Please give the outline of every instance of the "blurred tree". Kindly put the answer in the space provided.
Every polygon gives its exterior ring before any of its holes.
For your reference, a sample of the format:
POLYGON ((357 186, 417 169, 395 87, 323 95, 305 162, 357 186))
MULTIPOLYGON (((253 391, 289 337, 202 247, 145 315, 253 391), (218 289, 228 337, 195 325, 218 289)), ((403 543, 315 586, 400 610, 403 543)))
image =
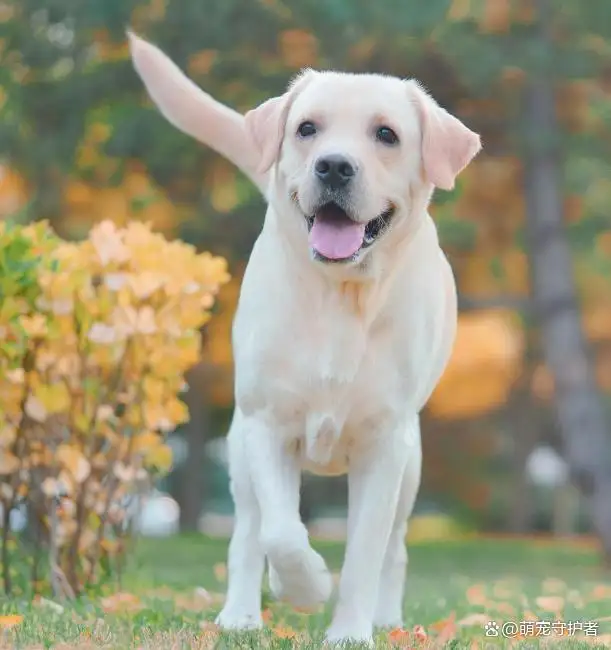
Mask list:
MULTIPOLYGON (((186 444, 186 457, 179 478, 178 492, 176 496, 180 506, 180 530, 184 532, 196 532, 199 528, 199 523, 206 497, 206 484, 204 472, 205 464, 205 445, 210 431, 209 422, 209 411, 210 405, 207 394, 210 383, 210 372, 208 364, 201 362, 190 370, 186 378, 189 387, 184 399, 189 411, 189 421, 183 425, 182 430, 186 444)), ((206 334, 204 330, 204 346, 206 343, 206 334)))
MULTIPOLYGON (((161 47, 213 96, 243 112, 284 88, 289 78, 303 65, 419 77, 442 104, 483 135, 484 152, 463 175, 455 193, 438 193, 433 211, 459 283, 461 307, 483 312, 462 316, 453 363, 432 401, 429 420, 440 422, 459 437, 469 428, 464 421, 499 421, 517 376, 538 396, 561 402, 562 361, 551 362, 549 330, 534 344, 532 380, 530 366, 524 367, 521 340, 537 325, 529 306, 531 272, 542 272, 525 229, 543 214, 527 191, 538 140, 524 122, 532 117, 523 100, 541 69, 553 80, 558 126, 553 135, 565 155, 562 161, 564 195, 545 205, 557 220, 562 212, 575 269, 575 281, 589 340, 597 340, 596 372, 600 384, 611 391, 611 219, 608 211, 608 147, 611 132, 611 23, 608 21, 608 0, 558 4, 552 9, 553 42, 547 44, 538 36, 536 5, 531 0, 13 0, 0 6, 0 153, 4 164, 0 175, 0 216, 16 211, 21 218, 50 218, 62 235, 79 237, 102 216, 121 222, 131 219, 152 220, 156 228, 228 257, 235 268, 232 284, 223 289, 218 317, 209 324, 208 359, 215 368, 205 390, 214 407, 232 402, 230 323, 239 291, 241 267, 262 224, 263 201, 247 179, 217 156, 169 126, 148 100, 132 68, 123 31, 129 26, 161 47)), ((465 480, 465 499, 480 492, 463 477, 450 478, 452 459, 435 453, 426 461, 440 491, 465 480)), ((459 439, 475 459, 484 447, 471 434, 459 439)), ((555 278, 570 286, 567 254, 555 278)), ((541 292, 533 281, 533 298, 540 303, 541 292)))
POLYGON ((550 0, 537 0, 537 31, 541 45, 547 48, 546 55, 534 69, 524 92, 525 134, 528 139, 525 158, 525 196, 527 201, 533 296, 540 321, 544 353, 555 380, 555 402, 563 448, 574 479, 589 499, 595 526, 602 539, 607 559, 611 564, 611 441, 607 419, 599 393, 586 341, 582 331, 568 243, 563 227, 562 182, 562 161, 558 145, 558 128, 556 120, 554 85, 552 73, 556 63, 553 57, 556 26, 550 0))
MULTIPOLYGON (((516 226, 521 222, 499 223, 498 210, 477 232, 486 237, 484 256, 472 255, 457 267, 461 290, 477 270, 485 273, 486 257, 491 261, 487 288, 479 276, 476 284, 500 304, 507 304, 501 293, 517 298, 530 275, 535 315, 539 317, 542 351, 551 372, 555 389, 554 403, 564 450, 575 480, 590 498, 594 523, 611 559, 611 439, 581 323, 569 244, 572 240, 577 269, 589 266, 588 281, 597 276, 609 293, 610 266, 601 262, 596 239, 611 223, 608 211, 598 208, 595 176, 608 167, 606 151, 600 146, 609 136, 609 94, 604 81, 608 74, 608 45, 611 35, 608 21, 603 19, 608 6, 601 1, 572 6, 551 4, 546 0, 478 3, 454 0, 451 13, 456 20, 445 35, 450 55, 477 96, 488 99, 505 118, 504 141, 496 145, 519 154, 514 190, 520 200, 511 211, 522 220, 526 212, 527 239, 516 226), (524 255, 506 254, 517 242, 522 247, 527 240, 529 264, 524 264, 524 255), (510 273, 520 261, 519 285, 511 287, 510 273), (499 279, 506 284, 500 293, 499 279)), ((479 217, 487 219, 482 207, 495 205, 490 187, 479 190, 479 217)), ((589 301, 584 304, 590 326, 595 330, 594 305, 589 301)), ((611 312, 605 299, 599 318, 611 325, 611 312)), ((469 174, 477 174, 487 162, 472 166, 469 174)), ((499 166, 500 158, 488 164, 499 166)))

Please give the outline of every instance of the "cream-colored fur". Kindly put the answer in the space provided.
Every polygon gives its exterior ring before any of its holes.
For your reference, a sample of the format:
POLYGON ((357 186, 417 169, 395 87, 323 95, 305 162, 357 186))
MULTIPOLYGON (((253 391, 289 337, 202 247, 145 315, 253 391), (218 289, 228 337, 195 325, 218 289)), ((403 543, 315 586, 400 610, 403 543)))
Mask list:
POLYGON ((436 229, 427 209, 434 186, 451 189, 455 177, 479 150, 479 137, 437 105, 416 83, 390 77, 307 71, 287 91, 244 116, 220 104, 190 82, 160 50, 131 35, 132 60, 153 99, 170 122, 228 158, 254 181, 268 200, 266 219, 245 273, 233 331, 236 378, 235 413, 228 437, 231 483, 237 521, 229 549, 229 584, 226 603, 217 620, 223 628, 240 629, 261 627, 261 586, 266 558, 273 594, 299 607, 311 607, 328 600, 333 586, 325 562, 311 547, 298 510, 300 474, 305 469, 320 473, 349 473, 348 540, 334 616, 326 638, 329 643, 351 639, 371 643, 374 626, 401 626, 404 579, 406 565, 405 532, 420 483, 421 457, 419 414, 444 370, 452 348, 456 323, 456 295, 452 271, 439 245, 436 229), (391 205, 396 209, 389 227, 371 247, 359 251, 350 263, 328 264, 313 260, 305 217, 316 210, 321 188, 313 169, 316 160, 328 154, 340 154, 352 160, 357 170, 350 195, 351 218, 365 225, 391 205), (376 128, 390 126, 401 142, 390 147, 375 139, 376 128), (304 120, 317 123, 316 137, 298 137, 297 128, 304 120))

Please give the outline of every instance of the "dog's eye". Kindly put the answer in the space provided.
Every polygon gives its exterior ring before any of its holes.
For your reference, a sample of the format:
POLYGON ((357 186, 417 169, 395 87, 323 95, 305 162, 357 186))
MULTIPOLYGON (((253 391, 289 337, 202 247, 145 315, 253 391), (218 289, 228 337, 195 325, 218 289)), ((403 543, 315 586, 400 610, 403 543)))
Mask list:
POLYGON ((388 145, 396 145, 399 141, 398 137, 394 131, 390 127, 382 126, 377 129, 376 134, 376 138, 378 141, 388 145))
POLYGON ((317 131, 316 126, 312 122, 308 121, 303 121, 299 126, 297 130, 298 135, 303 138, 307 138, 315 135, 317 131))

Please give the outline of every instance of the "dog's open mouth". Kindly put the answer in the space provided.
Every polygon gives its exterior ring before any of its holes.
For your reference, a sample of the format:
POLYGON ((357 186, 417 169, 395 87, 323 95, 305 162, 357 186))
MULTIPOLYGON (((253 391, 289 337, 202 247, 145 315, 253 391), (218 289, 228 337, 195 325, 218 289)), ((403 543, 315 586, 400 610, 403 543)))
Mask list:
POLYGON ((356 222, 336 203, 330 202, 319 208, 314 215, 306 217, 308 225, 310 245, 320 260, 332 262, 345 262, 354 260, 359 251, 372 245, 383 233, 387 229, 395 211, 395 207, 391 204, 388 209, 366 224, 356 222))

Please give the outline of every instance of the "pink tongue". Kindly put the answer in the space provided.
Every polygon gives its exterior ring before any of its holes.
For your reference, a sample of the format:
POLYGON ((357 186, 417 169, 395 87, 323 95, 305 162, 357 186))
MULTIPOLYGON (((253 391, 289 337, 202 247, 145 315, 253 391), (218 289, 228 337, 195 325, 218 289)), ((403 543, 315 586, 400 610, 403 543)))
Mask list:
POLYGON ((338 219, 331 219, 316 215, 309 236, 310 246, 327 258, 336 260, 350 257, 359 250, 362 244, 365 230, 365 224, 359 224, 352 221, 348 218, 338 219))

